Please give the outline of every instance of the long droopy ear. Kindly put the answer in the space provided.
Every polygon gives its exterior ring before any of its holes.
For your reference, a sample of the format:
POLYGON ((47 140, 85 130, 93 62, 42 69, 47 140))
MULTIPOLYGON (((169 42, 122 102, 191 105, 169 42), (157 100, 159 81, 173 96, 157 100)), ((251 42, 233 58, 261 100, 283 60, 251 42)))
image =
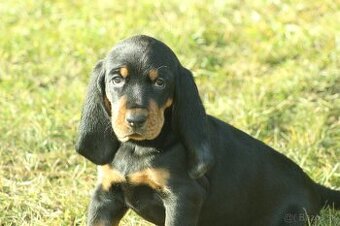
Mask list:
POLYGON ((191 72, 187 69, 181 66, 180 67, 180 73, 176 77, 175 94, 173 110, 173 126, 179 135, 184 145, 188 151, 189 169, 189 176, 194 179, 203 176, 209 169, 213 165, 214 157, 210 148, 209 135, 208 137, 207 117, 191 72))
POLYGON ((105 109, 104 102, 106 98, 105 91, 105 72, 103 68, 103 61, 99 61, 93 70, 84 104, 78 132, 78 136, 76 144, 76 151, 94 163, 100 165, 106 164, 111 162, 117 149, 118 149, 119 143, 113 131, 108 112, 112 109, 105 109))

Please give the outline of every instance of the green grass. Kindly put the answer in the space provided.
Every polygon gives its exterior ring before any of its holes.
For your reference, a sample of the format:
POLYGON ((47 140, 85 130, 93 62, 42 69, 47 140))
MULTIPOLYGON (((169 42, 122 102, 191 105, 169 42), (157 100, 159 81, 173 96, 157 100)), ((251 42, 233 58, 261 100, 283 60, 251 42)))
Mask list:
MULTIPOLYGON (((335 0, 266 1, 262 0, 204 1, 191 0, 187 1, 179 0, 166 3, 145 0, 109 1, 26 0, 22 1, 0 1, 0 210, 0 225, 85 225, 85 215, 91 192, 97 182, 95 166, 74 152, 75 135, 80 116, 81 107, 91 68, 118 41, 132 35, 141 33, 151 35, 166 42, 178 55, 183 64, 194 71, 199 90, 208 112, 238 127, 279 150, 299 164, 313 180, 336 189, 340 189, 340 97, 340 2, 335 0)), ((319 225, 339 225, 340 214, 326 208, 322 213, 319 225)), ((124 219, 123 225, 147 225, 138 217, 130 212, 124 219)))

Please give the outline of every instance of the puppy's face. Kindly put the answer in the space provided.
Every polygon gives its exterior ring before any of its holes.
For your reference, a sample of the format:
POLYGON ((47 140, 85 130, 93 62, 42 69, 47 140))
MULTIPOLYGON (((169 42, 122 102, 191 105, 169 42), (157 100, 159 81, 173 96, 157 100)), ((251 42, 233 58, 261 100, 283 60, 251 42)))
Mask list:
POLYGON ((173 101, 175 78, 178 68, 178 60, 172 51, 162 43, 153 39, 147 38, 143 37, 132 38, 122 42, 111 51, 105 60, 105 91, 104 104, 111 117, 112 127, 118 139, 123 142, 130 140, 153 140, 159 135, 164 124, 164 111, 171 106, 173 101))

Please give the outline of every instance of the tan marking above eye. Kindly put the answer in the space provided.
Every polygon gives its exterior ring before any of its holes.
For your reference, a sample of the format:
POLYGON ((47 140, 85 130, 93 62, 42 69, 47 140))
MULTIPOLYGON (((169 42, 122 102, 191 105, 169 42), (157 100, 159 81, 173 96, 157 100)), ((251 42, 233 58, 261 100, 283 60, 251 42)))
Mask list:
POLYGON ((149 72, 149 78, 152 80, 150 81, 155 81, 158 77, 158 70, 156 69, 151 69, 149 72))
POLYGON ((121 67, 119 71, 121 76, 125 78, 128 76, 129 72, 127 67, 125 66, 123 67, 121 67))

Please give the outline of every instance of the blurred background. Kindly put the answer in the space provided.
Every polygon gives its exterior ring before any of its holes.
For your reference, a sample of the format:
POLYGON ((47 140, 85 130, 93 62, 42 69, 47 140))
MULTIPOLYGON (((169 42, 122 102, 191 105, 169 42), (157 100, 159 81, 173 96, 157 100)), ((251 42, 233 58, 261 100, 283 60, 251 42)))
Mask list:
MULTIPOLYGON (((0 219, 0 225, 85 225, 86 219, 85 215, 91 193, 96 183, 96 166, 74 152, 74 142, 84 96, 92 67, 119 41, 135 34, 148 34, 165 42, 175 51, 183 65, 192 70, 208 113, 220 118, 261 140, 293 159, 314 180, 322 184, 336 189, 340 189, 340 97, 340 0, 304 0, 298 1, 266 0, 172 0, 167 2, 146 0, 137 1, 131 0, 120 1, 60 0, 51 1, 41 0, 9 1, 1 0, 0 5, 0 219)), ((318 225, 339 225, 340 216, 331 209, 323 211, 318 225)), ((124 219, 121 225, 149 225, 131 212, 124 219)))

